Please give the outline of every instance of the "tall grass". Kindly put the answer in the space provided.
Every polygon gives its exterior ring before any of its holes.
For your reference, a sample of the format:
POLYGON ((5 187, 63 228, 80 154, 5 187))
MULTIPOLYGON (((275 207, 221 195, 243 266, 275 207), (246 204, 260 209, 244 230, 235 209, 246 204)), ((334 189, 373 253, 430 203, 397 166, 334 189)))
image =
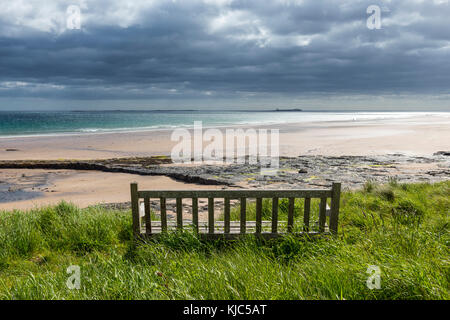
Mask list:
MULTIPOLYGON (((110 211, 98 208, 79 209, 73 205, 63 202, 56 206, 27 211, 0 212, 0 299, 449 299, 449 234, 450 182, 432 184, 399 184, 394 181, 387 185, 368 185, 360 191, 350 191, 342 193, 339 237, 302 240, 287 236, 280 240, 262 243, 251 237, 235 242, 203 242, 189 232, 169 234, 155 241, 140 245, 132 241, 131 213, 127 211, 110 211), (65 271, 69 265, 79 265, 81 270, 81 289, 67 289, 66 281, 69 276, 65 271), (365 284, 369 275, 365 272, 370 264, 381 268, 381 289, 369 290, 365 284)), ((263 219, 271 218, 271 200, 263 202, 263 219)), ((296 213, 299 221, 304 202, 296 201, 296 213)), ((287 205, 286 200, 281 200, 280 215, 286 215, 287 205)), ((249 214, 254 214, 254 204, 248 204, 249 214)), ((238 219, 238 208, 231 213, 238 219)))

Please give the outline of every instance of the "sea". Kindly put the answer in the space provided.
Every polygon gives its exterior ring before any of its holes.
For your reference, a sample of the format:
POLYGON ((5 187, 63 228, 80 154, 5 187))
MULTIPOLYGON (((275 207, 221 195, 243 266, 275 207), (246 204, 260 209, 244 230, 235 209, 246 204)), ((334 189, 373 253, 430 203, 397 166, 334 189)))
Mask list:
POLYGON ((157 110, 147 111, 124 111, 120 110, 112 111, 22 111, 0 111, 0 137, 7 137, 74 134, 112 132, 142 131, 193 127, 195 121, 201 121, 204 127, 211 127, 245 125, 251 126, 277 124, 337 121, 362 121, 367 120, 404 118, 439 114, 449 116, 449 112, 356 112, 342 111, 332 112, 288 111, 218 111, 190 110, 168 111, 157 110))

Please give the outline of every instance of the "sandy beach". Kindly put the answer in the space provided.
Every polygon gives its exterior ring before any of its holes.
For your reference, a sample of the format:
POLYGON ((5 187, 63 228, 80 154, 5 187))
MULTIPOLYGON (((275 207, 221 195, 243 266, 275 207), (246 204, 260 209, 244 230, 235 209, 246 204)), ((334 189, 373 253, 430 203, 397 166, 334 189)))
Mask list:
MULTIPOLYGON (((309 156, 313 155, 334 156, 370 156, 390 154, 398 154, 418 156, 432 156, 436 151, 450 151, 450 115, 436 116, 438 115, 399 119, 360 121, 329 122, 273 125, 255 128, 280 129, 280 155, 285 156, 309 156)), ((129 201, 129 182, 138 181, 142 187, 149 189, 194 189, 220 187, 184 183, 164 176, 142 176, 130 174, 91 171, 24 169, 0 169, 0 189, 3 193, 14 191, 9 188, 19 186, 25 200, 17 199, 0 202, 0 209, 26 209, 49 204, 54 204, 63 199, 73 202, 82 207, 98 203, 123 202, 129 201), (27 192, 33 192, 33 198, 29 199, 27 192)), ((170 155, 171 149, 177 143, 170 140, 171 130, 47 136, 0 138, 0 160, 14 160, 103 159, 127 157, 143 157, 159 155, 170 155)))
POLYGON ((74 203, 81 207, 86 207, 92 205, 110 203, 120 203, 130 201, 129 192, 130 182, 134 181, 139 183, 140 187, 150 190, 160 189, 169 190, 203 189, 222 188, 219 186, 211 186, 183 183, 164 176, 158 176, 148 177, 136 175, 120 173, 112 173, 91 171, 57 170, 23 169, 19 170, 15 169, 5 169, 0 171, 0 180, 4 183, 14 183, 20 187, 24 192, 36 192, 36 198, 27 200, 21 200, 3 203, 0 203, 0 210, 26 209, 55 204, 63 200, 74 203))
MULTIPOLYGON (((389 153, 402 153, 420 155, 430 155, 439 150, 449 150, 450 132, 450 114, 443 116, 434 115, 396 119, 361 121, 324 122, 244 127, 258 129, 263 128, 280 130, 280 155, 288 156, 309 155, 377 155, 389 153)), ((101 159, 119 157, 170 155, 172 147, 177 144, 170 139, 173 130, 156 130, 148 131, 63 135, 55 136, 40 136, 0 138, 0 160, 79 159, 101 159)))

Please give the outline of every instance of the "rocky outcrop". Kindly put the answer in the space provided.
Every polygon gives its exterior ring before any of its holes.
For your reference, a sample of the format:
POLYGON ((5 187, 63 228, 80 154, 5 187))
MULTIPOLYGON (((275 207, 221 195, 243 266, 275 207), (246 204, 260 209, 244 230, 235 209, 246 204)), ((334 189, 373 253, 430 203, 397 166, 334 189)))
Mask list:
POLYGON ((342 182, 344 186, 351 188, 359 187, 369 180, 382 183, 394 179, 400 182, 434 182, 450 179, 450 159, 444 154, 440 153, 430 157, 409 156, 400 154, 394 154, 374 157, 362 156, 314 156, 282 157, 279 161, 279 168, 275 170, 264 171, 259 164, 245 164, 188 166, 173 164, 169 157, 122 158, 78 161, 72 160, 50 161, 0 161, 0 168, 96 170, 107 172, 117 172, 144 175, 161 175, 173 178, 180 181, 207 185, 244 186, 254 188, 295 188, 311 186, 328 186, 334 181, 342 182))

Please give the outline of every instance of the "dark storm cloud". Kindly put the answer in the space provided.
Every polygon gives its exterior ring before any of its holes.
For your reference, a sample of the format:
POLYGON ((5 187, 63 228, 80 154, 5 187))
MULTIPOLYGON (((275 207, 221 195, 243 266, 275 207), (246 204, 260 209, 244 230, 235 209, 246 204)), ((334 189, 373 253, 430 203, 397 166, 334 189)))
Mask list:
POLYGON ((248 95, 263 96, 274 94, 289 96, 341 94, 422 94, 445 95, 449 93, 450 73, 450 39, 448 18, 450 6, 446 1, 320 1, 314 0, 242 1, 174 1, 160 1, 81 1, 82 30, 65 30, 66 9, 69 2, 61 1, 50 4, 20 1, 2 5, 0 16, 0 97, 35 97, 65 99, 192 99, 204 97, 237 98, 248 95), (382 29, 370 31, 365 24, 368 16, 366 10, 371 3, 381 7, 382 29))

